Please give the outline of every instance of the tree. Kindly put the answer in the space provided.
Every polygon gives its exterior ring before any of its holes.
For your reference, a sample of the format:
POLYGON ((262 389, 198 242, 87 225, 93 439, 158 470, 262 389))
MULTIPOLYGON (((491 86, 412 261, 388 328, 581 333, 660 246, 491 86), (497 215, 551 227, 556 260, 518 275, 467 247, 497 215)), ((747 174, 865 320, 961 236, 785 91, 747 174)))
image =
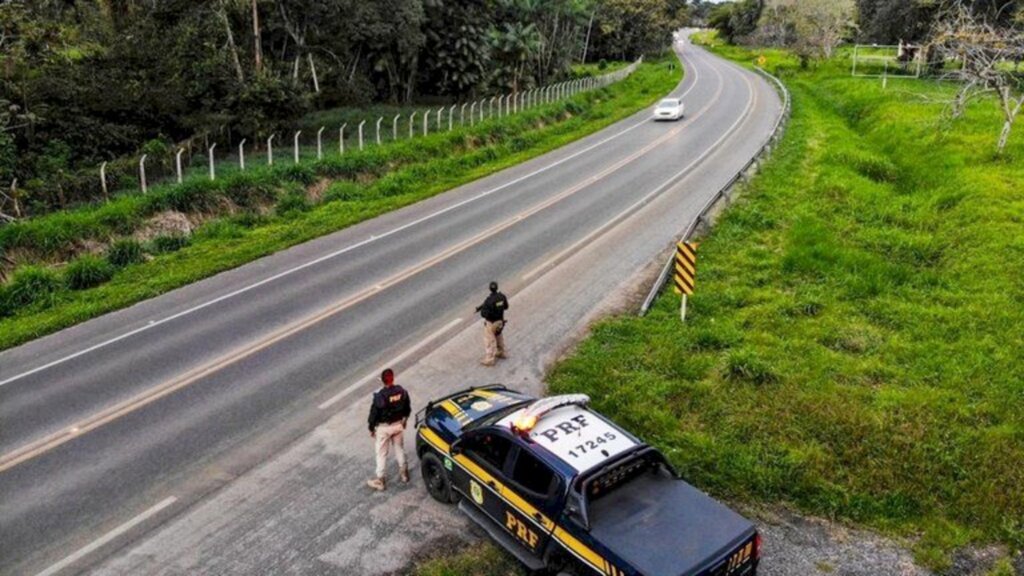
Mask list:
POLYGON ((708 25, 716 29, 724 40, 730 43, 738 42, 754 33, 761 16, 764 6, 763 0, 744 0, 737 2, 731 2, 719 4, 709 12, 708 25))
POLYGON ((970 100, 987 93, 995 93, 1004 120, 997 143, 997 151, 1002 154, 1016 119, 1024 106, 1024 76, 1009 67, 1007 63, 1024 61, 1024 32, 1008 25, 995 24, 963 1, 955 0, 947 11, 942 14, 928 46, 945 59, 958 61, 961 65, 947 76, 960 81, 960 86, 951 106, 953 118, 958 117, 970 100))
POLYGON ((595 28, 598 32, 598 39, 592 42, 595 48, 595 57, 632 60, 646 53, 659 53, 671 44, 671 33, 676 22, 668 12, 669 4, 660 0, 605 0, 601 5, 596 17, 595 28))

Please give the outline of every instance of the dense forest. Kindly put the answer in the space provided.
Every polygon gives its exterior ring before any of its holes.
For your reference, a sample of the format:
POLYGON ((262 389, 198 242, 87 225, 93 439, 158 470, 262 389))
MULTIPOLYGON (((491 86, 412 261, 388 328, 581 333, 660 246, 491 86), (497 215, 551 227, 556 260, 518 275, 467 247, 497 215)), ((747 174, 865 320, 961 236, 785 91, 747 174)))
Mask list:
MULTIPOLYGON (((629 59, 667 46, 671 30, 688 20, 687 0, 0 0, 0 180, 5 188, 14 177, 30 190, 40 179, 67 178, 70 190, 75 169, 95 170, 97 163, 208 133, 220 138, 258 137, 286 127, 311 110, 379 103, 455 101, 498 91, 523 90, 567 77, 573 63, 629 59)), ((77 201, 61 193, 60 203, 77 201)))

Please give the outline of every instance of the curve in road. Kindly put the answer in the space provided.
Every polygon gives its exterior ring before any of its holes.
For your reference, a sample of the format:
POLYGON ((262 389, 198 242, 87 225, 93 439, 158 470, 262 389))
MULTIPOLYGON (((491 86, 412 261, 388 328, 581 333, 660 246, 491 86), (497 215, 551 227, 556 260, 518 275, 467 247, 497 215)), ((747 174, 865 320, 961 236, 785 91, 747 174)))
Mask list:
MULTIPOLYGON (((678 124, 653 124, 647 110, 565 148, 423 202, 0 354, 0 418, 5 428, 0 440, 0 542, 5 543, 0 572, 28 573, 50 567, 74 569, 93 561, 193 504, 304 435, 326 417, 325 413, 370 385, 363 376, 389 358, 409 363, 469 324, 483 285, 495 278, 514 296, 539 282, 567 274, 566 282, 586 282, 575 293, 547 293, 545 302, 574 322, 631 272, 654 257, 732 171, 752 156, 769 131, 780 106, 773 90, 757 76, 688 45, 680 52, 688 74, 673 93, 684 96, 690 113, 678 124), (582 267, 571 260, 604 237, 628 232, 628 240, 582 267), (138 523, 131 523, 170 498, 174 500, 138 523), (586 292, 590 303, 577 301, 586 292)), ((538 333, 531 345, 550 347, 558 332, 538 333)))

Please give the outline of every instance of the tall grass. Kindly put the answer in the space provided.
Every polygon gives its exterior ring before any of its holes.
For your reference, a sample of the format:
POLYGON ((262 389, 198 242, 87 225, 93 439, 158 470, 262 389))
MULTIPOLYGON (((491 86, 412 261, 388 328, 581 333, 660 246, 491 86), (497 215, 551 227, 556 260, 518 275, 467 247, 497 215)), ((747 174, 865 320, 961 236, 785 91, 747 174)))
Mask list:
MULTIPOLYGON (((925 81, 891 80, 885 90, 878 81, 849 78, 848 60, 800 70, 789 55, 776 51, 766 57, 793 92, 793 116, 784 139, 770 162, 700 246, 697 293, 690 302, 685 326, 678 321, 678 297, 665 293, 647 318, 619 318, 600 324, 574 355, 554 370, 551 392, 588 392, 597 407, 663 449, 689 480, 719 496, 738 500, 789 503, 809 512, 870 525, 893 533, 920 535, 916 552, 931 566, 947 565, 950 550, 971 542, 1002 542, 1017 550, 1024 546, 1024 284, 1024 137, 1017 132, 1003 157, 993 155, 1000 119, 993 102, 978 102, 950 130, 941 119, 944 108, 931 97, 952 93, 952 87, 925 81)), ((719 52, 750 63, 759 53, 721 45, 719 52)))
MULTIPOLYGON (((150 246, 151 259, 119 269, 109 282, 87 290, 47 292, 45 300, 0 309, 0 349, 10 347, 75 323, 139 301, 274 252, 410 204, 562 146, 637 111, 671 89, 681 77, 678 67, 671 69, 663 62, 644 63, 631 77, 611 87, 504 118, 446 132, 332 156, 310 163, 254 167, 250 172, 232 174, 216 181, 193 179, 183 185, 154 188, 147 196, 129 196, 101 206, 65 214, 57 214, 0 229, 0 249, 11 251, 35 251, 57 260, 85 239, 107 240, 136 230, 147 216, 168 209, 217 216, 200 227, 187 245, 168 253, 150 246), (309 189, 325 187, 318 202, 309 196, 309 189)), ((5 301, 4 288, 0 288, 0 301, 5 301)))

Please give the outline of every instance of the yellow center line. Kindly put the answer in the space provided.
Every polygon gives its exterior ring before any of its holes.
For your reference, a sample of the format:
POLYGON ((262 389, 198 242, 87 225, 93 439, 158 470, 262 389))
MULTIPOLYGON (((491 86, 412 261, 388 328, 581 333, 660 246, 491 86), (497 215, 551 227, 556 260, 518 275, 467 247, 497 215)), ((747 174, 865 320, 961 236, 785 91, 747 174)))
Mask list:
MULTIPOLYGON (((319 312, 281 328, 258 341, 241 347, 175 378, 119 403, 70 426, 66 429, 53 433, 0 456, 0 473, 8 470, 19 464, 48 452, 76 438, 155 402, 210 375, 251 356, 297 333, 336 315, 366 300, 387 288, 394 286, 494 236, 519 222, 564 200, 635 161, 678 134, 687 125, 682 125, 667 132, 639 150, 596 174, 589 177, 530 209, 473 236, 416 265, 395 274, 371 288, 365 289, 319 312)), ((714 106, 724 84, 719 73, 719 87, 715 97, 690 120, 714 106)))

